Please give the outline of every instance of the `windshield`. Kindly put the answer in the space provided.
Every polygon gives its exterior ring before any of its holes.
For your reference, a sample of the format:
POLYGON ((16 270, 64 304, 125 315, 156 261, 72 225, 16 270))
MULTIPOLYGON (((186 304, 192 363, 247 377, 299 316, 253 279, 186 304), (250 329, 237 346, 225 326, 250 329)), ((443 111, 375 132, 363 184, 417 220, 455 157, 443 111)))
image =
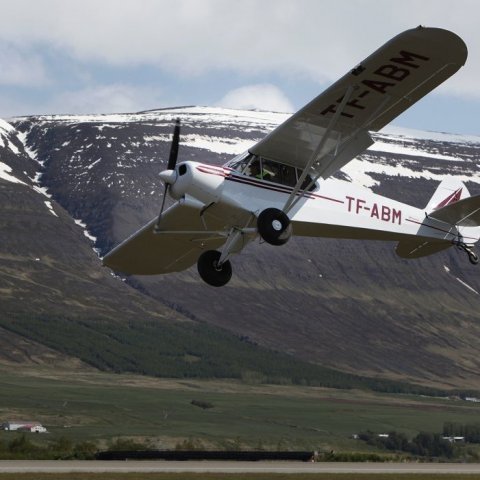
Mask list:
POLYGON ((230 162, 228 162, 226 166, 240 173, 243 173, 245 169, 252 158, 254 156, 247 151, 232 159, 230 162))

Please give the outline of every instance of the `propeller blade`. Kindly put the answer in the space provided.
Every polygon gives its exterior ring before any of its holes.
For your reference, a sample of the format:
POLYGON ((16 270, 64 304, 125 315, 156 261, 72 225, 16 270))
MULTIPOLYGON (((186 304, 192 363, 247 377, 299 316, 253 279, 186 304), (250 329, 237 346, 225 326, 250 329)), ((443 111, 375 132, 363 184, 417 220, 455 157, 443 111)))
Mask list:
POLYGON ((176 123, 174 129, 173 137, 168 164, 167 169, 170 170, 174 170, 177 162, 178 153, 179 147, 180 125, 180 119, 176 118, 176 123))
MULTIPOLYGON (((174 171, 177 162, 179 146, 180 130, 180 119, 177 117, 174 129, 172 142, 168 164, 167 171, 174 171)), ((158 232, 160 229, 160 224, 163 211, 170 184, 165 178, 165 187, 161 206, 157 221, 154 226, 154 232, 158 232)))

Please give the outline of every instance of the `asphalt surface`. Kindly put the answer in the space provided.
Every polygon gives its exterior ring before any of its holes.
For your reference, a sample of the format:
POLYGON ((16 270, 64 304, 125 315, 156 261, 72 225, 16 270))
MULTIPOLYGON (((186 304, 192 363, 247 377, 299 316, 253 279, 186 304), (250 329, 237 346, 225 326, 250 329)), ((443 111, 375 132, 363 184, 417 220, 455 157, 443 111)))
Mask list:
POLYGON ((390 463, 319 463, 274 461, 270 462, 202 461, 57 461, 0 461, 0 473, 59 473, 82 472, 103 473, 107 472, 120 473, 141 472, 145 473, 160 472, 193 472, 204 473, 208 472, 225 473, 363 473, 419 473, 442 474, 480 474, 480 464, 390 463))

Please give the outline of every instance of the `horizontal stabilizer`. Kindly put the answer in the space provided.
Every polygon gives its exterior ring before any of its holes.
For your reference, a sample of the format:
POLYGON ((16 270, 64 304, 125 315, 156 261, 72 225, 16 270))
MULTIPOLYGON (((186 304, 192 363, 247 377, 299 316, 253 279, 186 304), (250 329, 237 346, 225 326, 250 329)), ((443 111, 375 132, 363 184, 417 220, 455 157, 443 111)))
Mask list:
POLYGON ((449 242, 430 242, 423 240, 418 239, 414 240, 403 240, 399 242, 396 248, 396 252, 400 257, 405 258, 418 258, 434 254, 451 247, 453 243, 449 242))
POLYGON ((480 226, 480 195, 475 195, 477 196, 468 197, 447 205, 431 212, 427 215, 431 218, 453 225, 465 227, 473 227, 480 226))

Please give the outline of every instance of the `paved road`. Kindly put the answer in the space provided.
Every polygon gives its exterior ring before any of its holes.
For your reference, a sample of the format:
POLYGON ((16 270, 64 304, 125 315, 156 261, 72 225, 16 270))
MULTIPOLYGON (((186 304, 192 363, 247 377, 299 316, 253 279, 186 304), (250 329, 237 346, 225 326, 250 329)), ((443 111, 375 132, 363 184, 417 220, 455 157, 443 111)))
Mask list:
POLYGON ((466 474, 480 474, 480 464, 427 464, 405 463, 319 463, 285 462, 276 461, 264 462, 204 461, 62 461, 0 461, 0 473, 51 473, 88 472, 101 473, 108 472, 117 473, 140 472, 146 473, 159 472, 187 472, 246 473, 370 473, 416 473, 449 474, 455 473, 466 474))

